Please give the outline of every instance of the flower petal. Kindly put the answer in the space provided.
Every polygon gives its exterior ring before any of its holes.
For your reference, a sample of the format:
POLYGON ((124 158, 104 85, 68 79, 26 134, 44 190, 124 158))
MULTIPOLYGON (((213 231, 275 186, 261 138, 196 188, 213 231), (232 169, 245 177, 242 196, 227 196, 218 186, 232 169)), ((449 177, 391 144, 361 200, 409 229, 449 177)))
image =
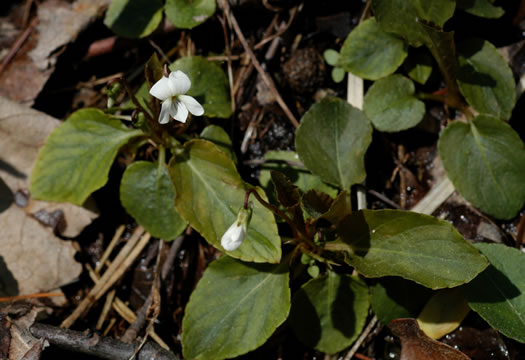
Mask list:
POLYGON ((149 92, 151 95, 162 101, 163 101, 174 95, 169 84, 170 82, 169 78, 168 78, 164 76, 162 78, 153 85, 149 92))
POLYGON ((187 75, 183 72, 178 70, 177 71, 171 72, 169 76, 169 85, 174 96, 184 94, 190 89, 191 85, 191 81, 187 75))
POLYGON ((180 122, 185 123, 187 119, 188 115, 188 111, 186 107, 182 101, 176 100, 175 100, 173 108, 172 107, 173 112, 170 113, 174 119, 180 122))
POLYGON ((244 226, 239 226, 235 221, 225 232, 221 239, 221 246, 227 251, 233 251, 240 247, 244 239, 246 234, 246 230, 244 226))
POLYGON ((196 116, 200 116, 204 114, 204 109, 200 103, 192 97, 187 95, 179 95, 178 98, 181 102, 183 102, 186 107, 189 111, 191 113, 196 116))
POLYGON ((170 98, 169 98, 162 102, 162 104, 161 109, 159 117, 159 123, 162 124, 166 124, 169 122, 170 116, 171 115, 176 112, 176 108, 175 108, 173 103, 170 98))

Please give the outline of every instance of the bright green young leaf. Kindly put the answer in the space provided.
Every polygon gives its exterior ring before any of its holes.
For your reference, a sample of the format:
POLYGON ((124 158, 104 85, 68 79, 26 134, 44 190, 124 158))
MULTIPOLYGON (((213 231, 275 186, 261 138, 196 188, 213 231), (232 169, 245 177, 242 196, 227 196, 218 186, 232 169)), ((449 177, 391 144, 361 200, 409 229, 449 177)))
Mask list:
POLYGON ((314 175, 300 164, 300 160, 297 154, 291 151, 268 151, 264 157, 266 162, 261 167, 259 181, 267 193, 272 193, 273 185, 271 182, 270 172, 273 170, 278 171, 286 175, 301 191, 306 192, 312 189, 315 189, 326 193, 332 196, 337 195, 337 189, 324 183, 317 175, 314 175))
POLYGON ((475 246, 487 257, 491 265, 471 282, 465 286, 465 291, 470 307, 494 328, 507 336, 525 344, 525 279, 523 275, 525 271, 525 254, 518 250, 501 244, 488 244, 480 243, 475 246))
POLYGON ((186 29, 190 29, 204 22, 215 13, 216 7, 216 0, 166 0, 165 10, 167 19, 178 28, 186 29))
POLYGON ((480 115, 469 124, 458 122, 450 124, 442 133, 438 145, 444 167, 455 188, 471 203, 486 213, 501 219, 512 219, 525 203, 525 146, 516 132, 507 124, 496 118, 486 115, 480 115))
POLYGON ((108 27, 115 33, 120 36, 130 38, 139 38, 144 37, 152 33, 158 26, 162 19, 163 0, 112 0, 104 18, 104 24, 108 27))
POLYGON ((290 315, 290 323, 295 334, 304 344, 326 353, 333 354, 351 345, 359 335, 365 323, 368 314, 369 302, 368 290, 366 284, 356 277, 329 272, 328 274, 316 278, 309 281, 294 295, 290 315))
POLYGON ((325 60, 328 64, 332 66, 336 66, 340 57, 340 53, 333 49, 328 49, 324 51, 323 56, 325 60))
POLYGON ((342 99, 332 97, 328 97, 315 104, 305 113, 297 130, 295 140, 297 152, 306 167, 319 176, 323 181, 347 190, 354 184, 361 182, 365 179, 364 156, 372 138, 372 128, 367 118, 359 109, 355 108, 342 99))
POLYGON ((370 287, 371 305, 374 313, 383 324, 388 324, 393 320, 399 318, 414 318, 418 315, 428 299, 433 294, 431 290, 411 281, 398 277, 384 277, 379 279, 375 284, 370 287))
POLYGON ((505 60, 495 47, 487 41, 480 39, 469 39, 458 44, 458 59, 459 65, 457 79, 461 92, 465 97, 469 104, 475 108, 478 112, 492 115, 506 120, 510 118, 513 109, 516 101, 516 95, 515 84, 512 72, 505 60))
POLYGON ((153 236, 167 240, 172 240, 180 234, 186 226, 185 222, 178 214, 175 209, 174 201, 175 197, 175 189, 169 177, 167 166, 163 165, 159 168, 159 166, 147 161, 137 161, 127 167, 121 180, 120 193, 120 197, 122 204, 128 213, 153 236))
POLYGON ((107 182, 109 171, 119 149, 133 138, 144 134, 139 130, 133 130, 126 127, 118 120, 111 118, 98 109, 84 109, 74 113, 62 124, 53 131, 40 151, 39 155, 31 176, 31 193, 34 198, 47 201, 68 202, 81 205, 92 192, 100 188, 107 182))
POLYGON ((345 41, 341 50, 341 54, 338 65, 346 71, 369 80, 375 80, 391 74, 402 64, 407 55, 407 51, 406 46, 403 40, 395 35, 383 31, 374 18, 370 18, 357 26, 349 35, 345 41))
POLYGON ((290 308, 289 274, 285 261, 282 265, 254 264, 245 263, 225 256, 210 264, 191 296, 184 313, 182 339, 184 359, 215 360, 232 358, 255 349, 262 345, 287 318, 290 308))
POLYGON ((486 259, 448 222, 426 215, 397 210, 361 210, 353 213, 340 223, 338 230, 341 239, 325 245, 328 250, 345 250, 347 263, 354 267, 363 275, 367 277, 399 276, 433 289, 457 286, 470 281, 488 265, 486 259))
POLYGON ((460 288, 453 288, 451 289, 443 289, 437 292, 430 298, 417 318, 420 328, 424 331, 426 335, 433 339, 439 339, 457 329, 470 311, 467 301, 460 288))
MULTIPOLYGON (((175 203, 178 213, 213 246, 224 251, 221 246, 220 241, 223 234, 237 218, 237 213, 243 205, 246 191, 250 188, 241 179, 231 159, 214 144, 205 140, 193 140, 185 143, 183 152, 175 155, 171 160, 169 166, 169 172, 176 189, 176 198, 175 203)), ((250 200, 253 205, 253 211, 246 238, 237 250, 227 252, 230 256, 246 261, 278 263, 281 257, 281 242, 273 214, 251 196, 250 200)), ((264 194, 261 190, 260 195, 265 198, 264 194)))
POLYGON ((500 7, 494 6, 493 4, 494 0, 456 0, 457 7, 473 15, 486 18, 499 18, 504 14, 504 10, 500 7))
POLYGON ((180 70, 187 74, 190 79, 192 84, 190 89, 187 94, 194 97, 205 108, 205 116, 210 117, 229 118, 232 113, 232 108, 228 81, 225 74, 220 66, 200 56, 184 57, 179 59, 169 66, 171 71, 180 70))
POLYGON ((225 130, 221 127, 217 125, 209 125, 205 128, 204 128, 200 135, 200 138, 213 142, 218 148, 227 154, 229 158, 236 162, 237 160, 235 153, 232 146, 232 142, 229 136, 225 130))
POLYGON ((339 83, 343 81, 346 74, 346 73, 343 68, 338 67, 334 67, 331 72, 331 76, 333 81, 337 83, 339 83))
POLYGON ((401 36, 407 40, 411 45, 416 47, 427 43, 428 38, 421 26, 424 21, 434 24, 442 28, 446 21, 453 15, 455 8, 455 0, 372 0, 372 7, 376 18, 378 22, 384 30, 401 36))
POLYGON ((403 65, 404 70, 406 71, 409 77, 420 84, 425 84, 430 76, 432 72, 432 58, 428 52, 423 51, 421 47, 418 49, 414 48, 409 51, 409 55, 403 65))
POLYGON ((408 129, 418 124, 423 118, 425 111, 425 104, 414 96, 415 90, 414 83, 409 79, 399 74, 395 74, 376 81, 369 89, 364 99, 364 112, 371 121, 375 128, 384 132, 394 132, 408 129))

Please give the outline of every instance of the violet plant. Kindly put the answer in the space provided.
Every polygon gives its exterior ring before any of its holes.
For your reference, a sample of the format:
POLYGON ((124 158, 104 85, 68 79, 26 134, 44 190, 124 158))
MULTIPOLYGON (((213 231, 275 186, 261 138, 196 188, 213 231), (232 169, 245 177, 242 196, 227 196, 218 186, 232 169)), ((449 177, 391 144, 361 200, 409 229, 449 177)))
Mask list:
MULTIPOLYGON (((338 57, 330 53, 332 65, 374 82, 367 91, 363 112, 339 98, 328 97, 313 105, 302 118, 296 133, 296 153, 276 153, 271 156, 287 160, 299 159, 306 169, 284 166, 262 173, 260 183, 273 184, 274 195, 244 181, 237 170, 228 135, 219 126, 205 129, 206 137, 186 133, 190 121, 201 121, 198 116, 228 118, 232 115, 226 76, 221 68, 198 56, 180 58, 165 71, 155 54, 145 67, 146 83, 136 95, 123 79, 111 84, 108 93, 113 100, 120 91, 127 91, 135 110, 133 121, 124 123, 112 114, 123 108, 113 106, 107 110, 87 109, 77 111, 52 133, 42 149, 32 175, 31 194, 38 199, 84 204, 89 195, 107 182, 109 170, 120 150, 134 158, 142 146, 157 149, 154 161, 135 161, 128 165, 121 182, 120 195, 123 206, 152 236, 171 241, 190 225, 210 244, 225 254, 210 264, 194 291, 185 310, 182 339, 185 358, 220 359, 238 356, 262 346, 285 321, 301 341, 315 349, 332 355, 352 345, 362 331, 370 310, 383 322, 418 314, 403 304, 399 305, 391 294, 401 287, 415 292, 419 310, 438 289, 460 288, 468 306, 504 335, 524 343, 525 285, 520 275, 525 271, 524 255, 517 250, 494 244, 471 244, 448 222, 426 215, 400 210, 355 210, 350 198, 355 185, 366 179, 365 156, 374 131, 395 132, 415 127, 425 114, 425 101, 440 101, 465 116, 449 123, 439 139, 439 150, 447 173, 457 190, 476 207, 495 218, 511 219, 525 203, 525 148, 518 134, 506 123, 516 102, 515 85, 511 70, 491 43, 478 39, 455 44, 454 34, 442 28, 459 8, 480 16, 502 16, 490 1, 467 2, 448 0, 371 0, 373 15, 351 31, 338 57), (444 95, 418 92, 413 81, 424 84, 435 67, 440 71, 447 87, 444 95), (522 293, 516 296, 496 286, 493 280, 502 276, 522 293), (429 50, 425 55, 408 59, 408 46, 429 50), (279 232, 276 219, 286 222, 287 232, 279 232), (486 300, 485 291, 498 293, 501 298, 486 300), (409 72, 400 66, 410 61, 409 72), (291 281, 299 288, 292 294, 291 281)), ((116 5, 114 1, 107 15, 113 18, 116 5)), ((163 9, 161 2, 154 16, 163 9)))

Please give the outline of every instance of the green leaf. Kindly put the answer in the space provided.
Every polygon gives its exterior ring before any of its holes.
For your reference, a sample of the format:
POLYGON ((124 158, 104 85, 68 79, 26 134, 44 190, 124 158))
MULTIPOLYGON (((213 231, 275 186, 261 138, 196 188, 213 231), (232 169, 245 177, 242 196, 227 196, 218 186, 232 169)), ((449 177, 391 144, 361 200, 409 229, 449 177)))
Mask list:
POLYGON ((183 323, 182 339, 184 359, 218 360, 226 358, 232 358, 258 348, 268 339, 278 326, 286 320, 290 307, 289 273, 285 263, 279 265, 257 264, 248 264, 225 256, 210 264, 191 296, 186 308, 183 323))
POLYGON ((342 350, 352 344, 359 335, 365 323, 368 314, 369 302, 368 288, 362 281, 355 277, 328 272, 328 274, 311 280, 302 286, 293 297, 292 308, 290 315, 290 324, 297 337, 307 345, 325 353, 332 354, 342 350))
POLYGON ((269 151, 264 156, 265 162, 261 167, 259 181, 267 193, 271 193, 273 186, 270 181, 271 179, 270 174, 273 169, 286 175, 301 191, 306 192, 312 189, 315 189, 326 193, 332 196, 337 195, 337 189, 324 183, 317 175, 314 175, 300 164, 299 156, 295 152, 289 151, 269 151))
POLYGON ((333 81, 337 83, 339 83, 343 81, 346 73, 343 68, 338 67, 334 67, 331 72, 331 76, 333 81))
POLYGON ((139 38, 144 37, 152 33, 158 26, 162 19, 162 15, 163 1, 159 0, 112 0, 104 17, 104 24, 108 27, 115 33, 120 36, 130 38, 139 38))
POLYGON ((418 315, 428 299, 432 295, 432 290, 415 283, 399 277, 385 277, 377 280, 379 281, 370 287, 371 305, 374 313, 383 324, 389 324, 392 320, 400 318, 414 318, 418 315))
POLYGON ((232 107, 228 81, 226 76, 220 66, 200 56, 190 56, 179 59, 169 66, 171 71, 180 70, 187 74, 190 79, 192 84, 190 89, 187 94, 194 97, 205 108, 205 115, 208 117, 229 118, 232 113, 232 107))
POLYGON ((84 109, 74 113, 62 124, 53 131, 40 151, 39 155, 31 176, 31 193, 34 198, 47 201, 68 202, 81 205, 92 192, 100 188, 107 182, 109 171, 119 149, 133 138, 144 134, 139 130, 133 130, 126 127, 120 121, 109 117, 99 110, 93 109, 84 109))
POLYGON ((338 65, 346 71, 366 79, 375 80, 391 74, 402 64, 407 55, 406 45, 403 40, 392 34, 383 31, 374 18, 370 18, 357 26, 349 35, 345 41, 341 50, 341 54, 338 65))
POLYGON ((179 28, 186 29, 190 29, 204 22, 215 13, 216 8, 216 4, 215 0, 166 0, 165 10, 166 16, 170 22, 179 28))
POLYGON ((209 125, 205 128, 204 128, 200 135, 200 138, 213 142, 218 148, 228 155, 229 158, 236 162, 237 158, 233 149, 232 142, 229 136, 225 130, 221 127, 217 125, 209 125))
POLYGON ((411 45, 416 47, 427 43, 428 38, 421 26, 424 21, 434 24, 442 28, 446 21, 453 15, 455 8, 455 0, 372 0, 372 7, 377 20, 384 30, 401 36, 407 40, 411 45))
POLYGON ((525 254, 518 250, 501 244, 486 244, 480 243, 475 245, 489 260, 491 265, 475 279, 465 286, 465 291, 470 307, 494 328, 506 336, 525 344, 525 279, 523 275, 525 271, 525 254))
POLYGON ((525 204, 525 146, 517 133, 507 124, 493 117, 486 115, 480 115, 469 124, 455 122, 449 125, 442 133, 438 145, 444 167, 455 188, 469 201, 484 212, 501 219, 512 219, 525 204))
POLYGON ((340 56, 339 52, 333 49, 328 49, 324 51, 323 56, 325 60, 328 64, 332 66, 336 66, 340 56))
MULTIPOLYGON (((214 144, 205 140, 193 140, 185 143, 183 152, 175 155, 171 160, 169 166, 169 173, 176 190, 176 198, 175 203, 178 213, 213 246, 224 251, 220 244, 221 237, 231 224, 236 220, 238 211, 243 205, 246 191, 251 187, 242 181, 231 159, 214 144)), ((281 242, 273 214, 254 199, 253 204, 253 211, 246 238, 238 250, 226 252, 231 256, 246 261, 278 263, 281 257, 281 242)), ((264 193, 260 190, 260 195, 264 198, 264 193)))
POLYGON ((384 132, 394 132, 408 129, 418 124, 423 118, 425 111, 425 104, 414 96, 415 90, 413 82, 409 79, 399 74, 395 74, 377 81, 370 87, 364 99, 364 112, 371 121, 375 128, 384 132))
POLYGON ((433 289, 457 286, 470 281, 488 265, 486 259, 447 222, 427 215, 397 210, 361 210, 350 215, 340 225, 338 229, 341 239, 325 245, 328 250, 341 250, 346 252, 346 261, 364 276, 368 277, 399 276, 433 289))
POLYGON ((495 47, 487 41, 480 39, 469 39, 458 44, 458 60, 459 66, 457 79, 461 93, 465 96, 467 102, 479 112, 488 114, 505 119, 509 119, 516 101, 516 95, 515 84, 512 72, 505 60, 495 47))
POLYGON ((297 130, 295 139, 297 152, 306 167, 319 176, 326 182, 344 189, 349 189, 351 185, 362 182, 366 176, 364 165, 364 156, 372 138, 372 128, 366 116, 359 110, 341 99, 333 97, 326 97, 318 103, 313 105, 304 115, 297 130))
POLYGON ((169 177, 167 166, 165 165, 158 166, 148 161, 138 161, 128 166, 124 174, 121 182, 120 191, 120 197, 122 204, 128 213, 153 236, 166 240, 173 240, 185 229, 186 225, 185 221, 179 216, 175 209, 174 203, 175 195, 175 189, 169 177))
POLYGON ((457 7, 473 15, 486 18, 497 18, 501 17, 504 13, 504 11, 501 7, 497 7, 492 4, 495 1, 491 0, 456 0, 457 7))
POLYGON ((432 72, 432 64, 433 66, 432 57, 428 53, 419 49, 413 48, 409 53, 407 58, 403 65, 404 70, 406 71, 409 77, 420 84, 425 84, 430 76, 432 72))

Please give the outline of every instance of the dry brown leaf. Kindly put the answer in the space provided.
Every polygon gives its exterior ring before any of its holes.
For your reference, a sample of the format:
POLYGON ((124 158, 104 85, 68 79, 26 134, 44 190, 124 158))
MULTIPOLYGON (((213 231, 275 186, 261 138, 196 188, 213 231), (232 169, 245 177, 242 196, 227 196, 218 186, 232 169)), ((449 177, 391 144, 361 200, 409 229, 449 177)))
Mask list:
POLYGON ((64 236, 73 237, 79 234, 82 229, 92 221, 96 214, 84 208, 69 204, 55 204, 39 201, 29 200, 28 205, 17 206, 15 199, 20 203, 21 193, 29 188, 29 176, 39 150, 49 133, 61 122, 44 114, 0 97, 0 182, 0 226, 2 230, 0 240, 0 271, 3 275, 0 284, 0 291, 7 295, 20 295, 47 291, 68 283, 75 279, 81 271, 81 266, 74 259, 75 251, 71 243, 63 241, 55 236, 52 228, 43 225, 36 219, 34 214, 59 210, 63 212, 66 226, 63 233, 64 236))
POLYGON ((471 360, 468 356, 457 350, 447 345, 432 339, 425 335, 420 329, 416 320, 411 318, 397 319, 390 322, 389 326, 393 334, 400 338, 402 346, 400 360, 471 360))
POLYGON ((7 97, 12 100, 31 105, 42 89, 54 70, 59 49, 75 39, 83 29, 98 16, 105 7, 109 4, 110 0, 77 0, 73 4, 63 1, 45 1, 38 8, 38 23, 27 40, 4 72, 0 78, 0 95, 7 97))

